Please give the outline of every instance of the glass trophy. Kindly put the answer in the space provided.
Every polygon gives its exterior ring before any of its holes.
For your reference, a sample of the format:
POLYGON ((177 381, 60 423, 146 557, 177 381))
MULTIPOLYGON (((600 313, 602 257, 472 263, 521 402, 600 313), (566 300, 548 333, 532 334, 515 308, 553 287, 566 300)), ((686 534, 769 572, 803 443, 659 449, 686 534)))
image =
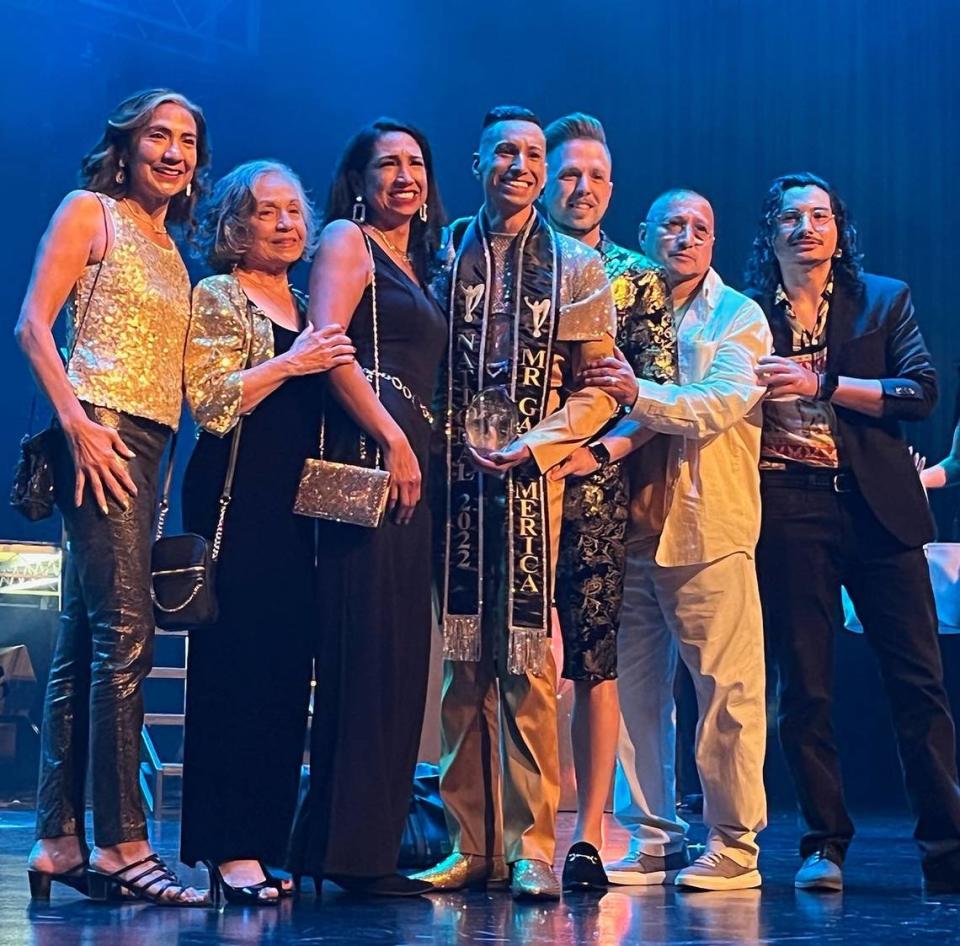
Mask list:
POLYGON ((472 400, 466 409, 464 421, 466 443, 481 456, 485 457, 504 448, 516 438, 519 419, 518 410, 504 385, 482 389, 472 400))

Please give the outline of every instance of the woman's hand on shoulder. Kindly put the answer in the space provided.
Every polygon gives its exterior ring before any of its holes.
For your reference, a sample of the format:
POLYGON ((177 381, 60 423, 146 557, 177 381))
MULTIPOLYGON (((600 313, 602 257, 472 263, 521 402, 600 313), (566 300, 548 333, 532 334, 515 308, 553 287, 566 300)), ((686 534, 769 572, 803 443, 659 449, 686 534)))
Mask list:
POLYGON ((340 325, 331 324, 317 330, 309 323, 297 337, 288 351, 279 357, 290 375, 304 375, 321 373, 343 365, 349 364, 355 360, 355 347, 340 325))

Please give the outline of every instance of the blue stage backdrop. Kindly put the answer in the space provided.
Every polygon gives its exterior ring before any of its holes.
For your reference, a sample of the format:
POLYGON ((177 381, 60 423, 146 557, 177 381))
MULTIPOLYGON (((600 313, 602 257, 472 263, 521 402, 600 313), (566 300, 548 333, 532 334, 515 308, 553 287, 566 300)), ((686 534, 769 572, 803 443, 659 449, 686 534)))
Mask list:
MULTIPOLYGON (((717 269, 738 286, 766 184, 777 173, 809 168, 832 180, 847 197, 859 224, 869 269, 905 279, 912 284, 919 318, 941 373, 942 401, 933 420, 910 431, 912 440, 935 459, 949 447, 960 340, 956 325, 958 121, 958 68, 953 44, 960 25, 960 5, 953 0, 811 0, 802 4, 760 0, 695 0, 691 3, 547 0, 511 4, 424 2, 401 5, 360 0, 193 0, 184 4, 98 0, 0 0, 2 135, 7 229, 0 290, 7 334, 0 348, 0 489, 27 419, 32 384, 11 335, 37 241, 63 193, 73 186, 79 158, 98 136, 105 114, 120 98, 139 88, 169 84, 203 105, 212 131, 215 174, 251 157, 276 157, 293 165, 321 201, 339 149, 359 124, 384 113, 420 123, 433 140, 448 208, 457 215, 475 209, 479 192, 468 168, 482 115, 493 104, 515 101, 532 107, 546 120, 573 109, 591 111, 605 122, 613 151, 616 188, 608 228, 615 239, 633 246, 638 222, 654 194, 675 184, 693 187, 711 198, 718 218, 717 269)), ((42 538, 57 534, 53 523, 28 527, 2 504, 0 538, 42 538)), ((956 498, 937 496, 941 529, 949 534, 956 498)))

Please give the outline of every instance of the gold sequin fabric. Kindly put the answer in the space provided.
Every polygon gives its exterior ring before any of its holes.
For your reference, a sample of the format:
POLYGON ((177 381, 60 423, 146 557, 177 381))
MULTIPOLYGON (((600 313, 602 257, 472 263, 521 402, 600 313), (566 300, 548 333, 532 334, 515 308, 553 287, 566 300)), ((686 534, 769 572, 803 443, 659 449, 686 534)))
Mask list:
POLYGON ((75 393, 80 400, 154 421, 175 429, 179 422, 182 401, 184 344, 190 315, 190 286, 188 274, 177 248, 164 249, 147 238, 111 197, 99 194, 113 224, 113 241, 104 260, 92 299, 91 293, 98 265, 87 266, 68 304, 70 343, 76 334, 80 317, 84 319, 66 372, 75 393))
MULTIPOLYGON (((628 485, 623 464, 614 462, 587 477, 567 479, 557 572, 556 601, 564 643, 564 678, 598 681, 617 677, 616 640, 622 604, 626 529, 628 517, 628 485)), ((639 377, 661 382, 676 380, 677 354, 670 297, 660 269, 646 257, 603 238, 599 248, 617 312, 617 343, 639 377)))
POLYGON ((603 262, 597 251, 570 237, 557 233, 557 242, 561 271, 561 285, 560 289, 561 307, 557 337, 558 341, 589 341, 601 339, 605 335, 614 336, 616 328, 616 313, 612 303, 610 286, 603 262))
MULTIPOLYGON (((232 429, 238 420, 242 394, 241 373, 247 365, 256 366, 275 357, 272 323, 259 308, 248 300, 234 274, 221 274, 201 280, 193 290, 193 307, 185 354, 185 382, 188 405, 199 427, 220 437, 232 429)), ((306 312, 306 298, 294 293, 301 314, 306 312)))
POLYGON ((603 236, 598 247, 610 284, 617 315, 617 344, 639 377, 661 383, 677 380, 677 348, 671 301, 662 270, 646 256, 618 245, 603 236))

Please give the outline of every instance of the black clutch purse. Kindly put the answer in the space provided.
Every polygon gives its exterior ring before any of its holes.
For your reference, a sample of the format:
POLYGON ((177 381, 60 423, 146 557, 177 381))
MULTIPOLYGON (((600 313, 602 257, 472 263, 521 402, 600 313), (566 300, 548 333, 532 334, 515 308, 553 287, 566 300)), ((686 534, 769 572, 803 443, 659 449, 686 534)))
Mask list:
POLYGON ((216 623, 219 613, 215 584, 216 566, 220 551, 227 508, 230 504, 242 422, 242 416, 234 429, 224 485, 219 502, 219 515, 212 542, 197 534, 187 533, 164 537, 163 530, 169 506, 169 495, 173 472, 176 436, 172 444, 160 502, 156 535, 151 554, 151 595, 153 603, 155 624, 160 630, 177 631, 201 627, 216 623))

